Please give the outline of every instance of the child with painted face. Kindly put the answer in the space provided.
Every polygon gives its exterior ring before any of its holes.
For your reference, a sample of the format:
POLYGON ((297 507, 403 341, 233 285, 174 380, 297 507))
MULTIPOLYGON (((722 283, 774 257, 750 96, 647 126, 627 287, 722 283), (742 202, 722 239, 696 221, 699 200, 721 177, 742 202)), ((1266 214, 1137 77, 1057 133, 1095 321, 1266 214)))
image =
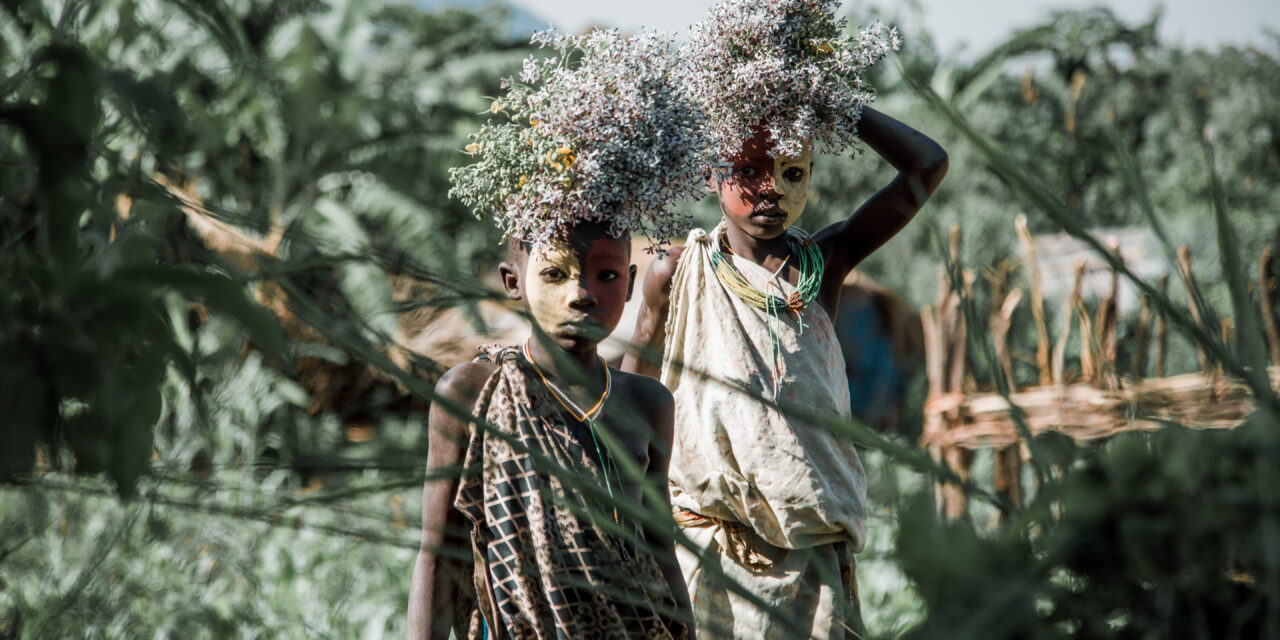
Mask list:
POLYGON ((674 410, 672 394, 654 379, 609 368, 597 353, 597 345, 615 329, 633 287, 636 271, 629 258, 632 229, 657 238, 680 226, 671 204, 697 190, 697 180, 686 177, 701 161, 695 119, 668 78, 670 59, 651 35, 623 39, 614 31, 573 37, 535 36, 535 41, 567 54, 527 64, 522 79, 491 111, 509 113, 510 122, 484 125, 470 149, 481 161, 453 172, 454 195, 493 214, 510 239, 508 257, 498 268, 507 297, 520 303, 532 323, 532 335, 520 344, 487 347, 477 361, 454 367, 440 380, 429 418, 428 480, 423 491, 423 540, 412 580, 409 619, 410 638, 547 638, 689 638, 692 614, 672 543, 675 526, 666 489, 674 410), (622 102, 637 112, 622 114, 654 126, 638 126, 622 138, 604 125, 620 115, 608 106, 622 102), (601 77, 612 78, 605 96, 597 95, 601 77), (649 163, 652 152, 670 159, 670 165, 649 163))
POLYGON ((692 600, 698 632, 703 638, 846 638, 861 627, 853 555, 865 542, 865 474, 853 444, 794 411, 848 419, 851 414, 845 363, 832 326, 844 279, 857 264, 907 224, 937 188, 947 170, 947 153, 925 135, 867 106, 859 75, 896 45, 896 33, 872 28, 854 42, 841 43, 836 0, 731 0, 716 7, 695 29, 682 57, 689 62, 688 91, 702 102, 721 165, 708 172, 708 187, 717 194, 724 219, 712 231, 694 230, 685 245, 652 262, 643 284, 644 299, 632 340, 641 347, 626 357, 622 368, 659 377, 676 398, 676 426, 670 472, 671 496, 677 519, 698 549, 676 550, 692 600), (835 153, 859 140, 898 170, 897 176, 846 219, 807 235, 795 225, 807 202, 814 145, 835 153), (725 589, 725 580, 734 581, 755 595, 755 603, 725 589))

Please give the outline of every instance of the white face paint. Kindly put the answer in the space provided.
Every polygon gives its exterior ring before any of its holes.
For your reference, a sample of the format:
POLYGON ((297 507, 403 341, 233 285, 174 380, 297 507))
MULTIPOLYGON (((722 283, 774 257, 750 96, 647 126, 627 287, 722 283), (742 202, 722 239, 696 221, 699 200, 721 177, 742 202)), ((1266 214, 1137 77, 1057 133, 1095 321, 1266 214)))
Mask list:
POLYGON ((522 291, 533 320, 541 330, 567 350, 596 345, 617 326, 628 296, 629 284, 629 258, 624 243, 614 238, 603 236, 595 239, 585 251, 575 251, 563 243, 557 243, 544 250, 534 250, 528 257, 522 280, 522 291))
POLYGON ((812 153, 809 145, 805 145, 803 153, 796 157, 785 157, 776 159, 773 172, 774 188, 783 197, 778 201, 778 205, 786 215, 785 227, 789 227, 796 222, 805 208, 809 191, 812 153))
POLYGON ((718 182, 717 186, 722 212, 730 222, 750 235, 763 238, 778 237, 799 218, 806 204, 809 190, 812 152, 808 144, 799 156, 775 158, 770 156, 767 135, 762 131, 753 139, 745 142, 742 149, 731 161, 732 167, 728 176, 718 182))

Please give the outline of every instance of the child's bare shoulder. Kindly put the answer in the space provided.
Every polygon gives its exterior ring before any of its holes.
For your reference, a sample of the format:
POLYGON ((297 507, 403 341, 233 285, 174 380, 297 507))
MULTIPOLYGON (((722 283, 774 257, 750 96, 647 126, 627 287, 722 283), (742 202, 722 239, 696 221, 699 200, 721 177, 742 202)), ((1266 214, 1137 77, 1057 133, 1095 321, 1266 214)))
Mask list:
POLYGON ((677 270, 678 264, 685 247, 681 246, 675 246, 667 249, 665 253, 654 259, 650 265, 646 274, 644 284, 644 291, 647 299, 652 300, 661 295, 669 294, 671 283, 677 270))
POLYGON ((642 415, 651 422, 661 417, 674 407, 674 399, 670 391, 658 380, 648 376, 628 372, 617 369, 611 369, 614 377, 614 384, 616 389, 621 391, 631 409, 642 415))
POLYGON ((435 396, 432 400, 429 420, 431 441, 436 442, 438 438, 446 438, 456 442, 465 436, 476 403, 487 381, 497 369, 497 365, 490 362, 478 362, 474 361, 457 365, 448 370, 435 385, 435 396))
POLYGON ((456 365, 448 370, 437 383, 435 389, 437 394, 455 401, 474 400, 478 397, 488 379, 499 367, 494 363, 486 361, 472 361, 456 365))

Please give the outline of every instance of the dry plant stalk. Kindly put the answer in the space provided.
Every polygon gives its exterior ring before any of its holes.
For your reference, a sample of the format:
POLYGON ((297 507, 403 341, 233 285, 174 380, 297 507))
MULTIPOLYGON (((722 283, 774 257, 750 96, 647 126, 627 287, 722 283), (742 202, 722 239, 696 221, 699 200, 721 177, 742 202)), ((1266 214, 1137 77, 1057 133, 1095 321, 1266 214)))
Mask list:
POLYGON ((1135 380, 1140 380, 1144 375, 1146 363, 1146 352, 1148 347, 1150 327, 1152 316, 1152 306, 1151 299, 1146 293, 1141 296, 1141 307, 1140 316, 1135 336, 1135 347, 1131 374, 1135 380))
MULTIPOLYGON (((1199 301, 1201 297, 1193 271, 1188 246, 1180 245, 1177 250, 1177 256, 1179 264, 1179 271, 1187 290, 1189 310, 1196 325, 1207 334, 1210 334, 1204 318, 1204 311, 1200 308, 1199 301)), ((1196 347, 1202 371, 1209 372, 1211 369, 1208 355, 1202 346, 1197 343, 1196 347)))
POLYGON ((1023 265, 1026 270, 1031 294, 1031 308, 1038 335, 1036 357, 1040 385, 1046 385, 1055 382, 1050 364, 1050 340, 1044 310, 1044 300, 1034 241, 1027 226, 1025 215, 1019 215, 1016 220, 1017 234, 1022 245, 1024 253, 1023 265))
POLYGON ((1280 329, 1278 325, 1275 308, 1275 302, 1272 295, 1276 288, 1276 279, 1271 276, 1274 261, 1271 247, 1265 247, 1262 253, 1259 265, 1259 281, 1260 303, 1272 365, 1280 366, 1280 329))
MULTIPOLYGON (((1167 351, 1168 337, 1167 318, 1162 310, 1157 317, 1157 354, 1154 372, 1154 377, 1158 378, 1163 377, 1164 373, 1165 356, 1167 351)), ((1161 276, 1158 284, 1161 295, 1167 299, 1168 281, 1168 274, 1161 276)))
MULTIPOLYGON (((1221 375, 1221 365, 1212 364, 1205 349, 1197 346, 1202 372, 1163 378, 1168 342, 1168 320, 1147 295, 1142 296, 1131 371, 1133 384, 1122 389, 1118 373, 1119 273, 1112 268, 1110 292, 1091 314, 1083 298, 1085 261, 1076 263, 1072 290, 1064 305, 1064 323, 1051 352, 1034 243, 1021 216, 1017 226, 1038 335, 1036 362, 1041 385, 1019 391, 1013 372, 1014 358, 1009 340, 1013 317, 1024 293, 1017 287, 1009 288, 1010 267, 1005 263, 985 273, 993 296, 987 324, 994 344, 998 372, 1008 382, 1009 398, 997 393, 973 393, 974 383, 966 361, 966 327, 960 297, 945 268, 941 270, 937 304, 922 310, 929 388, 921 445, 966 481, 972 477, 972 452, 979 448, 995 448, 995 489, 1016 505, 1022 504, 1021 467, 1025 447, 1010 416, 1010 401, 1022 410, 1032 436, 1055 430, 1081 442, 1108 438, 1127 431, 1155 431, 1173 422, 1195 429, 1234 428, 1256 409, 1248 386, 1221 375), (1080 382, 1067 385, 1064 362, 1073 324, 1080 324, 1080 382), (1145 379, 1153 320, 1156 345, 1152 379, 1145 379)), ((1274 259, 1269 248, 1260 258, 1260 296, 1272 366, 1268 371, 1273 387, 1280 389, 1280 336, 1274 306, 1275 279, 1269 275, 1274 259)), ((1186 245, 1177 250, 1179 273, 1186 287, 1192 319, 1204 331, 1208 320, 1186 245)), ((960 486, 944 482, 935 489, 939 505, 946 517, 959 518, 965 515, 968 502, 960 486)), ((961 274, 963 295, 972 296, 973 273, 959 268, 959 226, 951 228, 948 251, 951 265, 961 274)), ((1228 317, 1220 325, 1222 343, 1232 344, 1235 324, 1228 317)), ((1157 283, 1163 296, 1169 288, 1166 274, 1157 283)), ((1118 255, 1114 241, 1109 248, 1118 255)))

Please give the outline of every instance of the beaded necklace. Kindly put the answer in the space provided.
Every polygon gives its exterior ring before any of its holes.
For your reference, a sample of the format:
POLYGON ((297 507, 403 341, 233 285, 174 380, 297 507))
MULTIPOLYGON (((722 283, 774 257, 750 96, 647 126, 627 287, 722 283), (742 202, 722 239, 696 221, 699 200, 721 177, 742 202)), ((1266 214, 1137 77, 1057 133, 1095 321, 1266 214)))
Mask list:
POLYGON ((788 255, 784 260, 783 267, 792 255, 796 255, 800 274, 796 292, 785 298, 759 289, 750 284, 733 265, 724 252, 733 253, 722 231, 718 247, 711 253, 713 267, 720 281, 731 291, 745 302, 774 316, 783 311, 791 311, 800 319, 800 312, 815 300, 819 292, 824 265, 824 260, 820 249, 807 232, 793 227, 787 231, 788 255))
POLYGON ((733 265, 726 253, 734 255, 727 242, 726 234, 721 231, 717 245, 710 253, 713 269, 722 285, 740 299, 752 306, 765 312, 770 318, 769 328, 773 375, 774 395, 778 393, 778 370, 781 348, 776 327, 781 322, 780 315, 788 311, 794 313, 798 324, 798 329, 801 335, 806 327, 801 312, 817 298, 825 266, 822 252, 810 234, 793 226, 786 233, 789 252, 773 278, 780 274, 793 254, 797 257, 797 266, 800 272, 796 292, 785 298, 769 291, 773 286, 771 281, 763 291, 752 285, 733 265))
MULTIPOLYGON (((599 415, 611 391, 611 377, 607 363, 600 357, 605 373, 605 388, 601 396, 594 406, 584 412, 558 385, 549 380, 530 354, 529 345, 531 338, 527 338, 523 346, 523 354, 557 402, 579 423, 587 423, 599 464, 606 483, 606 487, 611 500, 616 502, 614 495, 613 484, 609 476, 609 469, 612 468, 614 477, 621 491, 621 478, 613 457, 609 455, 607 464, 596 433, 597 426, 595 418, 599 415)), ((613 517, 616 523, 620 522, 617 506, 613 506, 613 517)))

